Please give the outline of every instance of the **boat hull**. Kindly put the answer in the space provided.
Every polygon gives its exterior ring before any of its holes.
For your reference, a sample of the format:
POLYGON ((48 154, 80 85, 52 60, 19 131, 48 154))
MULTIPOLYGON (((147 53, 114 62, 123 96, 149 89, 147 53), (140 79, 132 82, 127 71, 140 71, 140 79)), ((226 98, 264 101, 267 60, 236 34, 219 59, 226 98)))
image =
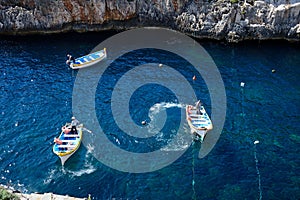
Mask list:
POLYGON ((195 106, 191 105, 187 105, 186 110, 186 118, 189 126, 191 130, 191 133, 199 137, 200 141, 202 142, 204 139, 208 131, 212 130, 213 128, 212 122, 211 121, 203 106, 201 106, 198 110, 195 106))
POLYGON ((62 166, 64 166, 65 163, 75 152, 72 153, 65 156, 59 156, 59 157, 61 161, 62 166))
POLYGON ((82 139, 82 132, 83 126, 82 124, 78 126, 77 127, 77 134, 73 134, 71 133, 65 134, 63 130, 59 136, 59 140, 63 143, 59 144, 54 144, 53 148, 53 152, 60 158, 62 166, 63 165, 64 165, 67 160, 79 149, 82 139))
POLYGON ((75 69, 80 69, 84 68, 89 67, 101 61, 105 58, 107 57, 106 51, 105 47, 104 49, 87 55, 83 56, 74 60, 76 61, 70 64, 70 68, 75 69))

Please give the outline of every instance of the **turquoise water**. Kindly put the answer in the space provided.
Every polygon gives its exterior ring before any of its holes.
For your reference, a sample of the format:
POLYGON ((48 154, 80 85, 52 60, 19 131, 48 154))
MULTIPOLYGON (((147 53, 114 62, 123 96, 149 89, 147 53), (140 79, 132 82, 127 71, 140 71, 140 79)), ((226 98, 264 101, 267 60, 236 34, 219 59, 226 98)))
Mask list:
MULTIPOLYGON (((227 100, 227 115, 222 135, 213 149, 205 158, 199 160, 198 155, 201 144, 196 142, 174 163, 158 171, 139 174, 124 173, 107 167, 93 157, 93 149, 82 145, 76 154, 67 161, 66 165, 62 167, 59 160, 52 152, 53 138, 59 134, 61 126, 72 117, 72 89, 77 74, 65 66, 65 56, 69 51, 75 56, 86 54, 100 42, 115 33, 105 32, 101 34, 65 34, 54 36, 8 37, 0 39, 0 94, 0 134, 1 138, 0 155, 0 183, 11 186, 23 192, 51 192, 86 198, 90 194, 96 199, 259 199, 261 194, 263 199, 300 199, 299 153, 300 133, 299 118, 300 90, 300 45, 277 41, 260 43, 256 42, 228 45, 220 42, 200 41, 201 45, 210 53, 219 69, 225 85, 227 100), (260 141, 255 147, 253 143, 256 139, 260 141), (241 81, 245 83, 245 87, 240 86, 241 81), (255 152, 258 162, 256 167, 255 152)), ((110 140, 116 145, 124 149, 135 152, 148 152, 164 146, 173 136, 172 130, 178 126, 178 114, 182 106, 177 102, 174 94, 166 88, 156 85, 145 85, 137 90, 130 101, 132 119, 138 124, 140 119, 151 120, 147 113, 154 104, 167 107, 168 117, 164 135, 147 139, 140 139, 137 143, 119 130, 108 111, 103 117, 100 113, 110 104, 110 98, 115 82, 127 71, 136 65, 150 62, 159 63, 163 60, 180 71, 187 77, 193 77, 193 70, 184 70, 186 65, 182 60, 165 52, 148 49, 132 53, 114 62, 103 77, 103 81, 97 90, 96 109, 98 117, 110 140)), ((210 101, 208 92, 202 80, 199 78, 195 81, 190 80, 198 96, 204 103, 210 114, 210 101)))

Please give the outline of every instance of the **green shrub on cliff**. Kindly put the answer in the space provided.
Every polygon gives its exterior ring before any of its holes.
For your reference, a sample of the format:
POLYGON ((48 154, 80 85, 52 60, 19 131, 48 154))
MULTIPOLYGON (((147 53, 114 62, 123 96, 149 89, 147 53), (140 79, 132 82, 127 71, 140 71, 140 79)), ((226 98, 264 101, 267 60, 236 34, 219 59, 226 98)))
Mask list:
POLYGON ((234 3, 238 3, 239 0, 230 0, 230 1, 233 5, 234 3))
POLYGON ((16 195, 9 192, 7 190, 0 186, 0 200, 20 200, 20 198, 16 195))

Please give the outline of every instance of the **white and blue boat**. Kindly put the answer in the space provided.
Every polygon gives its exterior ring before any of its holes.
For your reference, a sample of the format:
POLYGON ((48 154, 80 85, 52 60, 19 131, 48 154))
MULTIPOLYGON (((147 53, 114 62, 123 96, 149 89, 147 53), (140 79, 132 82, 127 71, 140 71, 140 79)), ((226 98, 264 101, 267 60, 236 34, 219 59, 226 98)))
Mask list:
POLYGON ((200 105, 198 109, 196 106, 191 105, 187 105, 186 110, 186 118, 189 125, 191 129, 191 133, 196 135, 200 140, 202 143, 208 131, 212 130, 213 128, 212 122, 211 121, 203 105, 200 105))
POLYGON ((79 149, 82 139, 83 125, 81 124, 76 127, 77 131, 77 133, 73 133, 69 130, 71 130, 71 126, 70 124, 66 124, 66 125, 62 127, 62 129, 61 133, 58 138, 55 138, 54 140, 55 144, 53 146, 53 152, 60 158, 62 166, 63 165, 64 165, 67 160, 79 149))
POLYGON ((77 58, 73 61, 70 61, 69 64, 70 68, 75 69, 79 69, 88 67, 93 65, 101 61, 105 58, 106 58, 107 54, 106 52, 106 48, 103 48, 105 49, 92 53, 91 53, 87 55, 77 58))

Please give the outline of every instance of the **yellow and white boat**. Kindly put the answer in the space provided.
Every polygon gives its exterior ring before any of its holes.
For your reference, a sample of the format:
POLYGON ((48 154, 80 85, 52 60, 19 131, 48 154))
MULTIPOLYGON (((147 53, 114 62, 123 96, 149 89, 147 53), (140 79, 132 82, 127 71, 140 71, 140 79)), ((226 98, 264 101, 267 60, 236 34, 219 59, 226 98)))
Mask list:
POLYGON ((54 139, 55 144, 53 146, 53 151, 60 159, 63 166, 67 160, 79 149, 82 139, 83 129, 83 125, 81 124, 76 127, 77 131, 77 133, 72 133, 70 132, 71 126, 70 124, 66 124, 66 125, 62 127, 62 131, 59 137, 54 139))

